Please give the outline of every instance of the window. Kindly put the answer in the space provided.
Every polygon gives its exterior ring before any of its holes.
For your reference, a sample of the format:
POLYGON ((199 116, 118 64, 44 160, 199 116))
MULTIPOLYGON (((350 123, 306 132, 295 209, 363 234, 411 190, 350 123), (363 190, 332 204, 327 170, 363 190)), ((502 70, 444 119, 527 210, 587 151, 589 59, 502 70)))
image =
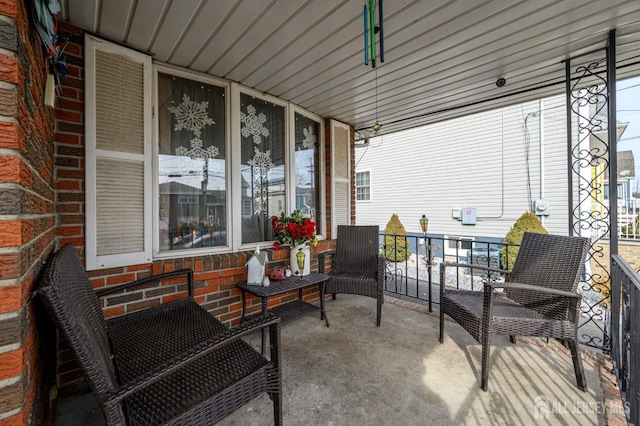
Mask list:
POLYGON ((318 224, 322 222, 322 218, 320 204, 320 172, 321 166, 320 149, 318 143, 320 139, 320 123, 297 112, 294 114, 295 128, 295 154, 294 158, 295 172, 295 209, 300 210, 303 215, 312 219, 318 224))
POLYGON ((445 255, 456 256, 465 256, 467 251, 473 249, 475 237, 470 237, 448 236, 444 235, 445 245, 445 255))
POLYGON ((370 190, 370 171, 366 171, 362 172, 356 172, 356 201, 370 201, 371 197, 370 190))
MULTIPOLYGON (((86 50, 87 123, 86 127, 87 265, 88 270, 152 262, 154 256, 160 258, 185 254, 230 251, 272 241, 271 216, 297 209, 317 222, 319 235, 324 233, 324 205, 323 120, 289 103, 216 78, 161 64, 154 64, 149 56, 87 35, 86 50)), ((344 126, 340 157, 348 166, 348 126, 344 126)))
POLYGON ((164 251, 190 249, 206 247, 227 246, 227 197, 226 156, 226 113, 225 88, 204 82, 191 80, 167 73, 159 72, 157 76, 158 110, 158 158, 159 250, 164 251))
POLYGON ((242 190, 241 195, 241 201, 243 206, 248 203, 252 206, 251 215, 243 216, 241 226, 242 244, 272 240, 271 217, 280 213, 279 207, 286 197, 285 166, 285 108, 272 102, 242 93, 240 97, 240 122, 241 144, 240 165, 242 190))

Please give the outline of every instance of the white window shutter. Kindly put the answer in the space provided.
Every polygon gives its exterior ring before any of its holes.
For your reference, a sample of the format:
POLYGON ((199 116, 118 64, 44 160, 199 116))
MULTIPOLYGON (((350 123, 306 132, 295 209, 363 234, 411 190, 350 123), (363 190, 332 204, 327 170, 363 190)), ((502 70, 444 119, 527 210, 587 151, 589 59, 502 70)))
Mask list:
POLYGON ((332 214, 331 219, 333 236, 337 235, 337 225, 351 225, 351 169, 350 140, 349 136, 350 130, 349 126, 331 119, 331 140, 332 186, 332 214))
POLYGON ((86 164, 85 168, 86 184, 86 264, 88 270, 116 267, 151 262, 152 185, 151 176, 151 60, 149 56, 87 35, 85 39, 86 83, 86 164))

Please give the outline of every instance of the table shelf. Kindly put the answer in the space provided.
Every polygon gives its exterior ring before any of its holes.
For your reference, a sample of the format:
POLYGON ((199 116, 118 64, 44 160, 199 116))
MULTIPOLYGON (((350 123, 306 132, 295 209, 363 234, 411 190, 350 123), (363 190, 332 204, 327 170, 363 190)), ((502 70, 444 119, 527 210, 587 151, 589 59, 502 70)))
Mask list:
POLYGON ((276 307, 269 311, 279 316, 282 324, 286 324, 307 315, 320 311, 320 307, 308 303, 303 301, 296 300, 276 307))
MULTIPOLYGON (((328 321, 322 309, 323 305, 322 300, 320 307, 307 303, 302 300, 302 292, 304 288, 317 284, 324 286, 325 281, 329 278, 327 274, 313 272, 301 279, 294 277, 284 280, 274 280, 271 285, 266 287, 249 285, 245 282, 238 283, 238 287, 242 290, 242 315, 241 319, 245 321, 246 305, 246 293, 248 293, 261 298, 261 313, 267 313, 268 298, 296 290, 298 291, 298 299, 275 307, 269 310, 281 318, 281 323, 285 324, 312 313, 320 311, 321 317, 328 326, 328 321)), ((265 353, 265 334, 263 329, 262 336, 262 352, 265 353)), ((321 294, 325 292, 321 289, 321 294)))

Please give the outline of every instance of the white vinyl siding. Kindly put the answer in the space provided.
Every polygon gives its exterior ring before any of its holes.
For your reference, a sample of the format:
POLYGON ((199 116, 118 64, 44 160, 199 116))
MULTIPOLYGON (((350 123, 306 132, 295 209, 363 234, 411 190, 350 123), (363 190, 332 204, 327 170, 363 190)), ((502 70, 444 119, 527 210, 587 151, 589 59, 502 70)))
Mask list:
POLYGON ((356 150, 357 171, 369 170, 376 175, 376 202, 358 204, 357 224, 385 226, 394 212, 409 232, 420 232, 419 218, 424 214, 429 217, 429 233, 462 236, 503 238, 523 212, 533 209, 530 202, 543 197, 550 201, 551 214, 543 219, 548 232, 566 234, 568 229, 567 206, 567 154, 564 97, 560 96, 543 101, 543 175, 541 180, 539 101, 534 101, 459 118, 423 127, 385 135, 371 140, 369 150, 356 150), (475 206, 478 218, 477 225, 462 225, 461 221, 452 218, 452 210, 475 206), (528 147, 528 169, 526 156, 528 147))
POLYGON ((151 102, 146 93, 150 93, 151 83, 151 61, 150 57, 108 42, 86 36, 85 48, 86 64, 86 163, 85 172, 87 188, 86 195, 86 263, 89 270, 151 262, 151 191, 144 189, 151 188, 151 102))

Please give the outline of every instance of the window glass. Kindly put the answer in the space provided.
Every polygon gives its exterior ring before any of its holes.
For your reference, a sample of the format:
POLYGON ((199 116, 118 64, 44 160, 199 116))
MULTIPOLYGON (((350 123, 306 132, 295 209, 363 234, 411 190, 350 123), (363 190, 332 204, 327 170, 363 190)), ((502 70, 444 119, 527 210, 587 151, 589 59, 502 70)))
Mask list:
POLYGON ((360 172, 356 173, 356 196, 358 201, 370 201, 370 171, 360 172))
POLYGON ((321 223, 321 215, 319 189, 320 175, 320 156, 319 151, 320 129, 320 124, 313 120, 295 112, 295 198, 296 202, 295 209, 300 210, 303 216, 311 218, 316 224, 321 223))
POLYGON ((227 188, 225 137, 225 88, 164 74, 158 73, 159 153, 158 166, 159 180, 159 242, 161 251, 221 246, 227 246, 227 188))
POLYGON ((285 108, 250 95, 241 94, 240 122, 241 136, 241 165, 242 243, 268 241, 273 239, 270 217, 279 214, 285 204, 285 108))

